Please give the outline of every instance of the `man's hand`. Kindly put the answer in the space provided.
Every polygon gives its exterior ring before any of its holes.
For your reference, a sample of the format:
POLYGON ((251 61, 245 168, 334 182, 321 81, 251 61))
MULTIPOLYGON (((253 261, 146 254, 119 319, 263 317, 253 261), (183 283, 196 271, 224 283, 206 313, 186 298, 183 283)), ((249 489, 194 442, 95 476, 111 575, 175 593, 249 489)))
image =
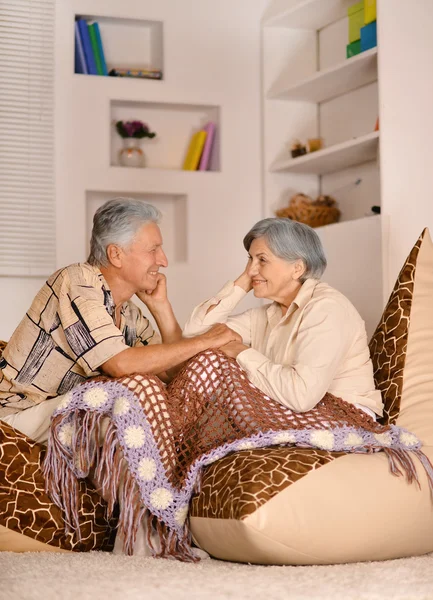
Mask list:
POLYGON ((152 290, 142 290, 137 293, 138 298, 147 306, 152 313, 160 307, 166 305, 168 302, 167 289, 167 285, 166 276, 162 273, 158 273, 156 287, 152 290))
POLYGON ((242 339, 240 335, 232 330, 226 324, 217 323, 210 328, 207 332, 199 336, 205 343, 207 347, 203 349, 219 348, 228 344, 232 342, 242 343, 242 339))
POLYGON ((241 342, 233 341, 235 342, 230 342, 227 344, 221 347, 220 350, 227 356, 231 358, 237 358, 238 354, 239 354, 243 351, 249 348, 249 347, 245 345, 241 342))
POLYGON ((247 265, 243 273, 235 280, 234 284, 240 287, 245 291, 248 293, 252 288, 252 282, 251 278, 248 274, 248 270, 249 262, 251 261, 248 261, 247 265))

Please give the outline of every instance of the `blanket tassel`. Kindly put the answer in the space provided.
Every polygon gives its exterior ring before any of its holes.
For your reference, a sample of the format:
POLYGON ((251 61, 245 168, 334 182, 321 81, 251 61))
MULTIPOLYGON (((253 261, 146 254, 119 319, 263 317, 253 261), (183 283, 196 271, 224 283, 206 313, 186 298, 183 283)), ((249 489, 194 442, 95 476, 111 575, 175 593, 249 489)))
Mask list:
POLYGON ((419 488, 421 488, 421 486, 416 468, 413 460, 411 454, 415 455, 419 460, 424 468, 427 478, 432 499, 433 501, 433 465, 427 456, 419 449, 412 450, 384 448, 384 451, 387 456, 391 473, 396 476, 405 476, 408 483, 410 484, 415 481, 419 488))

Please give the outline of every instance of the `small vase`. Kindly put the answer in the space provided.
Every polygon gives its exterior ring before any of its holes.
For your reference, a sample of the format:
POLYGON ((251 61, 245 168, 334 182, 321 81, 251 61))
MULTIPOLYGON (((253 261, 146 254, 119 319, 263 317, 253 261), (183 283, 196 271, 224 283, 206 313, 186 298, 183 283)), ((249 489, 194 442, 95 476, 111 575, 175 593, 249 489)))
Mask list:
POLYGON ((139 139, 135 138, 123 138, 123 148, 119 152, 119 161, 120 165, 127 167, 145 167, 145 159, 144 154, 139 145, 140 143, 139 139))

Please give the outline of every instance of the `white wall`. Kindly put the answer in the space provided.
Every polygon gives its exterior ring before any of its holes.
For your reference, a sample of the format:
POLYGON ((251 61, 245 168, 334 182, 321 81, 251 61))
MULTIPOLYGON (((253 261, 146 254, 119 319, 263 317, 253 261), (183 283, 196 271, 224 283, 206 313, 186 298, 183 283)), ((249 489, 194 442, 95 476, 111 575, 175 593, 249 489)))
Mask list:
MULTIPOLYGON (((268 0, 182 0, 129 0, 127 10, 134 14, 167 22, 165 58, 168 76, 166 98, 170 102, 170 94, 188 96, 193 104, 199 97, 223 105, 224 136, 222 153, 224 177, 212 186, 194 183, 189 215, 189 250, 191 258, 188 264, 169 273, 171 291, 176 311, 182 320, 194 303, 213 291, 215 283, 234 275, 243 265, 245 257, 239 240, 246 229, 261 216, 260 111, 259 22, 268 0)), ((384 236, 385 294, 389 293, 401 266, 423 227, 428 226, 433 230, 433 175, 431 146, 433 138, 433 35, 433 0, 378 0, 379 86, 381 130, 381 187, 384 236)), ((83 91, 82 104, 77 105, 78 90, 71 87, 72 47, 69 36, 71 0, 58 3, 58 21, 56 63, 57 86, 56 90, 58 266, 85 258, 85 193, 99 177, 91 167, 95 150, 101 156, 108 156, 107 137, 89 143, 89 138, 76 115, 92 101, 92 94, 83 91)), ((8 339, 44 280, 37 278, 0 278, 0 338, 8 339)), ((122 13, 126 4, 120 0, 75 0, 74 5, 85 13, 122 13)), ((101 108, 94 99, 93 119, 97 120, 101 108)), ((116 191, 107 179, 106 191, 116 191)), ((123 191, 129 191, 126 177, 123 191)), ((193 189, 188 185, 181 193, 193 189)))
MULTIPOLYGON (((157 0, 63 0, 56 4, 56 177, 57 267, 86 259, 89 205, 97 195, 142 194, 150 201, 154 192, 164 199, 177 196, 186 199, 187 261, 180 263, 173 261, 167 272, 171 299, 180 321, 184 321, 193 306, 243 269, 247 257, 240 241, 248 228, 262 216, 260 146, 260 20, 268 0, 157 0), (152 169, 139 170, 135 173, 110 166, 110 101, 131 101, 219 105, 221 120, 221 173, 190 173, 152 169), (126 81, 73 75, 73 13, 87 15, 109 15, 164 22, 164 82, 126 81)), ((0 279, 0 338, 8 339, 44 280, 0 279)), ((177 222, 166 223, 170 236, 177 222)))
POLYGON ((384 264, 387 275, 385 282, 385 296, 391 291, 403 263, 422 230, 427 225, 433 234, 433 37, 433 0, 378 0, 379 83, 381 143, 381 171, 382 213, 384 217, 384 264))

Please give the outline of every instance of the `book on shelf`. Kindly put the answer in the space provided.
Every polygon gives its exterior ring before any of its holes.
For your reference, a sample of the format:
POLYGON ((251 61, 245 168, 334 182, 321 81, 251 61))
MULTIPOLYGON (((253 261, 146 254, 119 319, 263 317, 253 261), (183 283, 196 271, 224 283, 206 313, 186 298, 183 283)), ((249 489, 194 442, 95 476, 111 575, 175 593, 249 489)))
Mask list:
POLYGON ((214 122, 210 122, 205 125, 203 129, 207 134, 200 161, 198 170, 203 171, 207 171, 210 167, 210 162, 213 145, 214 140, 215 136, 216 126, 214 122))
POLYGON ((79 29, 78 20, 75 23, 75 73, 84 74, 88 74, 88 70, 87 66, 83 47, 79 29))
POLYGON ((185 160, 183 166, 183 170, 197 170, 207 135, 207 131, 201 130, 193 134, 190 142, 185 160))
POLYGON ((109 75, 115 77, 127 77, 136 78, 153 79, 160 80, 163 78, 162 71, 158 69, 137 69, 123 68, 117 67, 110 70, 109 75))
POLYGON ((91 27, 94 31, 97 47, 99 57, 101 65, 102 75, 106 76, 108 75, 107 64, 106 66, 105 56, 103 48, 102 39, 98 22, 93 22, 91 27))
POLYGON ((99 26, 97 22, 88 23, 84 18, 78 18, 75 22, 75 73, 102 75, 108 74, 99 26))
POLYGON ((79 32, 85 57, 88 73, 88 74, 92 74, 97 75, 98 73, 92 47, 90 36, 87 23, 85 20, 80 18, 77 21, 79 29, 79 32))
POLYGON ((97 70, 98 76, 103 74, 102 70, 102 66, 97 42, 96 38, 96 34, 92 24, 87 24, 93 53, 97 70))

